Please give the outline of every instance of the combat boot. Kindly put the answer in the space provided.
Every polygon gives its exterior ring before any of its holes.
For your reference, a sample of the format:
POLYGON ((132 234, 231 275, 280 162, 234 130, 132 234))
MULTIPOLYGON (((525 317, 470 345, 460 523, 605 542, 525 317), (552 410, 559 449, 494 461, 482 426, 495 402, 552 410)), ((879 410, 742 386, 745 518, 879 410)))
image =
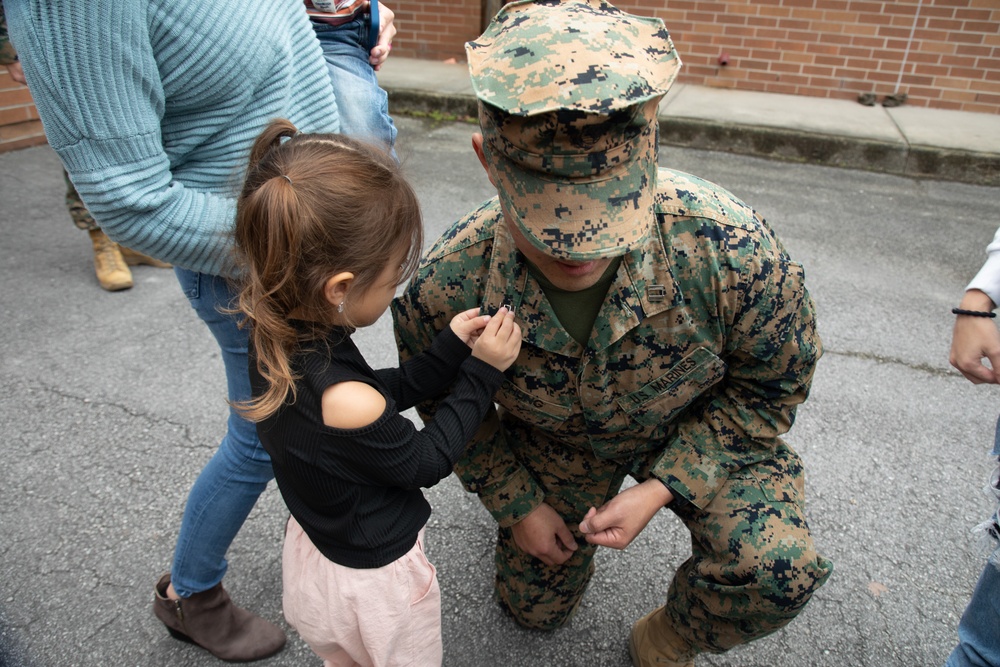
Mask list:
POLYGON ((171 264, 151 257, 143 253, 124 246, 119 246, 120 253, 128 266, 145 265, 157 268, 172 268, 171 264))
POLYGON ((221 660, 233 662, 247 662, 266 658, 281 650, 286 640, 283 631, 273 624, 235 605, 220 583, 208 590, 179 600, 171 600, 167 595, 170 578, 169 573, 162 576, 155 587, 154 614, 167 628, 173 638, 195 644, 205 649, 221 660))
POLYGON ((638 620, 632 628, 629 639, 629 653, 634 667, 694 667, 694 657, 697 652, 688 647, 673 629, 663 607, 660 607, 638 620))
POLYGON ((128 289, 134 285, 131 273, 122 256, 117 244, 112 241, 99 229, 88 230, 93 246, 95 271, 99 283, 103 289, 110 291, 118 291, 128 289))

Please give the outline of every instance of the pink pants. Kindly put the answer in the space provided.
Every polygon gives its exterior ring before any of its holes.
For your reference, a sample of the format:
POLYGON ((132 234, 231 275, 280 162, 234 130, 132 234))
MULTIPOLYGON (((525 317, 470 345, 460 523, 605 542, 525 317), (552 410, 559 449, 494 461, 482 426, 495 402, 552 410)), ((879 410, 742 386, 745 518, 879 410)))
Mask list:
POLYGON ((287 526, 283 552, 283 609, 286 620, 328 667, 347 667, 440 666, 442 661, 441 616, 441 597, 435 569, 424 554, 422 529, 413 548, 395 561, 381 568, 369 569, 354 569, 334 563, 317 550, 294 518, 290 518, 287 526))

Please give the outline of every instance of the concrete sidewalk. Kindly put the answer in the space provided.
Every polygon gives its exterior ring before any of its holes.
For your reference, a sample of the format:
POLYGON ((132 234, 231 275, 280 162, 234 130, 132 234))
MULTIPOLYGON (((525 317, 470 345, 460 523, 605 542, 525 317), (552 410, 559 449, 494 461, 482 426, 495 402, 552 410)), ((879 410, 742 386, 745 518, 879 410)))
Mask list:
MULTIPOLYGON (((912 107, 866 107, 853 101, 837 100, 676 84, 666 96, 660 108, 662 144, 721 151, 800 162, 987 185, 1000 185, 1000 115, 970 113, 912 107)), ((475 99, 466 65, 393 57, 386 62, 379 75, 380 84, 389 92, 391 113, 445 117, 475 116, 475 99)))

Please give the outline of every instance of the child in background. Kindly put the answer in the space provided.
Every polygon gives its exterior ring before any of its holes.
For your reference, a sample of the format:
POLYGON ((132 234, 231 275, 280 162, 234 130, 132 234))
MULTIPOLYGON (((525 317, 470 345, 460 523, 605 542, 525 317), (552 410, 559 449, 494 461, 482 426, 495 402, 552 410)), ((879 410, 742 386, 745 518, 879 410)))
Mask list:
MULTIPOLYGON (((373 52, 369 21, 371 3, 367 0, 304 0, 307 12, 323 51, 337 101, 341 132, 379 145, 395 156, 394 147, 397 130, 388 112, 387 94, 379 85, 371 59, 373 52)), ((383 25, 391 25, 391 11, 382 6, 379 11, 383 25)), ((385 49, 386 56, 391 45, 387 42, 374 48, 385 49)))
POLYGON ((385 312, 397 289, 415 270, 423 242, 418 199, 389 154, 346 136, 299 134, 290 122, 276 119, 259 136, 251 152, 248 175, 237 205, 236 241, 245 274, 238 307, 250 327, 252 401, 239 407, 255 423, 290 514, 283 554, 283 608, 286 619, 327 665, 441 665, 440 593, 434 569, 423 553, 423 529, 431 510, 421 491, 447 476, 481 422, 520 347, 520 330, 508 309, 502 307, 492 318, 473 309, 455 316, 427 351, 395 369, 371 370, 350 338, 355 328, 371 325, 385 312), (400 412, 449 388, 450 393, 426 427, 420 431, 400 412))

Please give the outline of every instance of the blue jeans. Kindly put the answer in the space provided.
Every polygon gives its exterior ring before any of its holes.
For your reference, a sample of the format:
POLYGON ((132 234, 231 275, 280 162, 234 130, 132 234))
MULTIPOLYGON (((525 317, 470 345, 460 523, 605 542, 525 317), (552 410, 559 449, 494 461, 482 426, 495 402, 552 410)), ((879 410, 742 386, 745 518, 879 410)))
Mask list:
POLYGON ((388 112, 388 94, 379 86, 375 71, 368 62, 369 52, 367 47, 369 28, 366 15, 359 15, 356 19, 337 27, 313 21, 313 26, 322 48, 333 86, 340 123, 340 132, 379 145, 395 156, 394 147, 397 130, 388 112))
MULTIPOLYGON (((273 475, 270 459, 258 440, 255 425, 230 408, 226 433, 214 455, 202 470, 188 495, 171 570, 171 579, 177 593, 183 598, 207 590, 221 581, 227 569, 226 551, 273 475)), ((248 369, 248 333, 237 326, 238 317, 219 312, 219 307, 230 307, 234 302, 236 294, 222 277, 175 268, 175 273, 183 291, 200 318, 206 324, 219 345, 225 369, 229 401, 241 401, 251 397, 248 369)))
POLYGON ((960 621, 958 631, 959 643, 947 659, 946 667, 1000 667, 1000 548, 992 556, 984 568, 968 605, 960 621))
MULTIPOLYGON (((978 527, 987 530, 996 547, 985 565, 969 603, 960 621, 958 631, 959 643, 947 659, 946 667, 1000 667, 1000 547, 997 543, 997 538, 1000 534, 1000 506, 998 506, 991 520, 978 527)), ((1000 505, 1000 460, 991 478, 990 486, 1000 505)), ((992 455, 1000 458, 1000 420, 998 420, 992 455)))

